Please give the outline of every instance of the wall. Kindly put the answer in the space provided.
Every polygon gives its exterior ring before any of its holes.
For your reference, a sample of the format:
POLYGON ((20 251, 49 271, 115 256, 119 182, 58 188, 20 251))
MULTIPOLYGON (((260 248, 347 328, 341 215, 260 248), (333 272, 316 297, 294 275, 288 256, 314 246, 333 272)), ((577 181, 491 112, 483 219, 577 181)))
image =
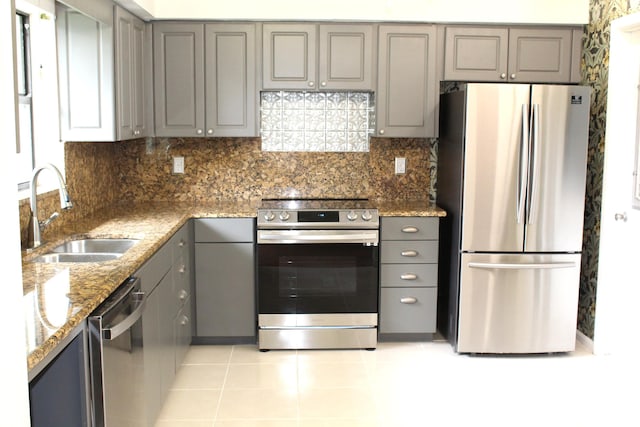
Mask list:
POLYGON ((609 50, 610 44, 610 24, 612 20, 640 10, 637 0, 591 0, 590 11, 590 22, 586 29, 583 55, 582 76, 583 83, 593 87, 593 98, 591 106, 591 113, 589 145, 583 250, 578 319, 578 329, 593 340, 594 332, 600 227, 600 217, 606 118, 609 50))
POLYGON ((284 0, 238 0, 231 2, 225 2, 205 0, 183 0, 179 2, 168 0, 120 0, 124 4, 150 14, 159 19, 238 19, 263 20, 353 20, 433 22, 484 23, 536 23, 559 24, 586 24, 588 20, 588 0, 487 0, 483 1, 471 0, 456 0, 454 8, 450 0, 328 0, 316 1, 284 0))

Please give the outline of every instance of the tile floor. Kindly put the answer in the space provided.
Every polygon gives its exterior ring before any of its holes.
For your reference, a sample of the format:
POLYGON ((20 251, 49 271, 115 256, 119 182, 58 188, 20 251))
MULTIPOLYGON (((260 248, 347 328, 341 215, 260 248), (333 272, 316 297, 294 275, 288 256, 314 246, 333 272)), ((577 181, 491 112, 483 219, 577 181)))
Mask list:
POLYGON ((331 427, 498 426, 566 426, 585 427, 616 426, 640 426, 640 410, 636 409, 640 394, 638 364, 635 360, 593 355, 582 346, 569 355, 515 356, 479 356, 457 355, 446 342, 424 343, 381 343, 377 350, 320 350, 259 352, 254 345, 218 346, 192 346, 178 374, 155 427, 331 427))

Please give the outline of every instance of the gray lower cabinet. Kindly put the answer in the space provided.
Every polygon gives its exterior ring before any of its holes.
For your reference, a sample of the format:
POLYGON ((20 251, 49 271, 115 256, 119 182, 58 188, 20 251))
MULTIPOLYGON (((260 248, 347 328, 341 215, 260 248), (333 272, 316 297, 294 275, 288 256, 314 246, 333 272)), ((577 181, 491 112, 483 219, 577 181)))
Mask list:
POLYGON ((436 27, 431 25, 380 25, 378 43, 378 90, 376 95, 377 121, 377 135, 383 137, 437 137, 437 105, 439 94, 439 86, 436 73, 436 27))
POLYGON ((436 330, 438 266, 438 235, 439 219, 430 217, 381 217, 381 233, 380 282, 381 286, 380 303, 380 339, 400 339, 404 340, 431 339, 436 330))
POLYGON ((374 37, 374 26, 370 24, 327 24, 299 23, 264 23, 263 28, 263 89, 334 90, 373 90, 374 51, 373 47, 374 37))
POLYGON ((144 383, 144 409, 148 426, 153 426, 174 379, 178 368, 183 360, 191 340, 191 268, 190 264, 191 254, 191 223, 187 223, 141 267, 135 275, 140 278, 142 289, 147 296, 144 313, 142 319, 144 351, 144 369, 143 373, 144 383))
POLYGON ((169 137, 192 136, 198 137, 229 136, 257 136, 256 115, 257 102, 256 81, 256 24, 215 23, 211 24, 184 22, 161 22, 153 24, 154 53, 155 115, 156 135, 169 137))
POLYGON ((195 220, 195 254, 196 342, 209 343, 224 343, 255 342, 257 322, 255 304, 255 257, 254 253, 255 229, 253 218, 216 218, 195 220))
POLYGON ((536 83, 574 83, 580 81, 580 61, 582 29, 574 27, 543 28, 536 27, 450 26, 445 31, 444 79, 455 81, 517 82, 536 83))

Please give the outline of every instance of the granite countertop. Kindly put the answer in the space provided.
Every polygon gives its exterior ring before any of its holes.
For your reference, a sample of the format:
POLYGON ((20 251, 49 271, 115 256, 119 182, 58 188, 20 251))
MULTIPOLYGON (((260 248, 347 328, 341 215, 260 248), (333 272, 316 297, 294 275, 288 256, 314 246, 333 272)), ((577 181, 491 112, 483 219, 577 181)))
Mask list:
MULTIPOLYGON (((49 241, 30 253, 23 252, 22 261, 27 340, 26 346, 28 369, 32 371, 63 340, 69 335, 116 289, 133 274, 183 225, 191 218, 236 217, 255 217, 259 201, 251 202, 230 201, 196 205, 185 203, 142 203, 134 205, 116 205, 96 213, 62 230, 56 236, 46 236, 49 241), (32 260, 64 241, 84 237, 101 238, 133 238, 140 240, 118 260, 95 263, 37 263, 32 260)), ((400 202, 378 201, 377 205, 382 216, 446 216, 445 211, 425 201, 400 202)))

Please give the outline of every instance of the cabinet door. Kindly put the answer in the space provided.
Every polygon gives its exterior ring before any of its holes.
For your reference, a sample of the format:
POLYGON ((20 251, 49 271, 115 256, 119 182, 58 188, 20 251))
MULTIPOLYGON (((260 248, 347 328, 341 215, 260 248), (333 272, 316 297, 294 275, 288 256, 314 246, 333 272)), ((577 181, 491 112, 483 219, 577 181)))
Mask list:
POLYGON ((509 62, 508 67, 509 79, 513 81, 524 82, 569 82, 571 78, 572 44, 572 29, 558 29, 512 28, 509 32, 509 62))
POLYGON ((316 24, 263 24, 263 89, 298 89, 303 90, 316 87, 317 83, 316 72, 316 24))
POLYGON ((154 25, 154 72, 155 116, 156 136, 203 136, 205 119, 204 54, 204 28, 203 24, 187 23, 159 23, 154 25))
POLYGON ((191 343, 192 332, 191 323, 191 301, 189 298, 178 313, 174 321, 175 351, 175 370, 177 372, 185 357, 191 343))
POLYGON ((319 34, 319 77, 321 89, 366 90, 373 90, 373 81, 372 77, 373 71, 373 25, 320 25, 319 34))
POLYGON ((429 288, 381 288, 380 314, 380 333, 436 333, 436 327, 437 288, 433 287, 429 288))
POLYGON ((160 326, 159 320, 160 316, 160 294, 156 289, 147 296, 142 318, 144 351, 143 353, 144 367, 144 391, 143 404, 147 419, 147 426, 153 426, 162 406, 161 377, 160 357, 161 353, 160 326))
POLYGON ((436 74, 435 26, 390 26, 382 25, 379 30, 378 80, 377 120, 378 135, 388 137, 434 137, 436 129, 436 107, 439 90, 436 74))
POLYGON ((116 141, 115 125, 114 48, 113 26, 95 20, 84 14, 56 2, 56 21, 58 53, 61 138, 66 141, 116 141))
POLYGON ((152 88, 150 83, 152 79, 150 66, 152 54, 150 39, 150 24, 146 24, 142 20, 135 18, 133 21, 133 31, 131 43, 132 47, 132 70, 133 84, 132 93, 133 99, 132 106, 132 121, 134 137, 136 138, 145 137, 151 135, 150 128, 152 107, 151 102, 153 95, 152 88))
POLYGON ((507 63, 509 30, 505 28, 457 27, 446 27, 445 35, 444 79, 455 81, 498 81, 507 79, 507 63))
POLYGON ((146 25, 143 21, 116 5, 114 14, 115 26, 115 59, 116 81, 116 128, 118 140, 123 140, 147 136, 147 95, 145 73, 146 72, 145 55, 149 54, 146 38, 146 25))
POLYGON ((257 136, 256 121, 256 42, 255 24, 210 24, 205 26, 206 96, 207 101, 206 112, 206 136, 257 136))
POLYGON ((195 258, 196 290, 196 336, 201 337, 255 337, 256 323, 254 279, 254 243, 197 243, 195 258))

